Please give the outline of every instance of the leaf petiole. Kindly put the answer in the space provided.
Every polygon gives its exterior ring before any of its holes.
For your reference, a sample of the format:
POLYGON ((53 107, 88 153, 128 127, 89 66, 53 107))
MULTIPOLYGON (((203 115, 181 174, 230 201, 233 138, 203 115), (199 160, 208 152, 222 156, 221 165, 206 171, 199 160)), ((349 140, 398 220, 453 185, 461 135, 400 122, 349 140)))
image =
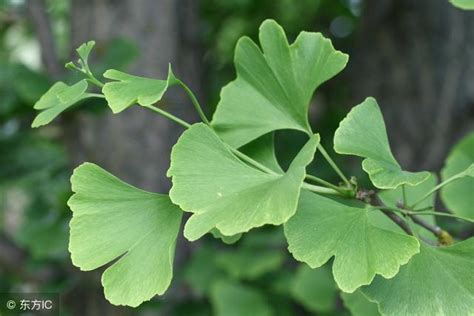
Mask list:
POLYGON ((341 195, 341 193, 333 189, 325 187, 309 184, 305 182, 302 184, 302 188, 310 191, 313 192, 321 194, 340 195, 341 195))
POLYGON ((348 187, 352 189, 353 187, 349 180, 345 176, 336 164, 332 159, 324 148, 321 144, 318 145, 318 149, 322 154, 323 156, 330 165, 339 176, 344 182, 348 187))
POLYGON ((325 180, 315 176, 307 174, 306 177, 306 179, 320 184, 326 187, 333 189, 337 191, 341 194, 345 196, 351 196, 352 191, 339 187, 325 180))
POLYGON ((170 113, 152 105, 143 105, 143 107, 147 108, 177 123, 186 128, 188 128, 192 125, 187 122, 177 117, 170 113))
POLYGON ((177 84, 178 84, 182 87, 189 97, 197 112, 201 119, 206 125, 210 125, 210 123, 205 114, 199 102, 194 94, 190 88, 183 82, 179 79, 175 78, 177 84))
POLYGON ((465 176, 466 174, 466 170, 464 170, 460 172, 440 183, 429 191, 423 196, 415 202, 410 206, 410 209, 414 209, 418 204, 422 202, 427 198, 440 189, 453 181, 454 181, 465 176))

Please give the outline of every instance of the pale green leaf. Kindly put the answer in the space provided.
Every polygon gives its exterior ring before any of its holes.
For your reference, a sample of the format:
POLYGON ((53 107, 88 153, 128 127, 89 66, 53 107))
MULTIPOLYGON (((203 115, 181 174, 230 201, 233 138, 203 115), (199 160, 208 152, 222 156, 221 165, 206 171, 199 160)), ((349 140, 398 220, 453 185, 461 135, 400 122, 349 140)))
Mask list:
POLYGON ((42 110, 35 118, 31 125, 33 128, 45 125, 49 123, 60 114, 76 103, 90 96, 86 92, 88 85, 86 80, 82 80, 71 86, 69 86, 62 82, 57 82, 38 100, 34 106, 34 109, 38 110, 42 110))
POLYGON ((329 312, 335 308, 335 306, 338 290, 330 271, 327 267, 312 269, 305 265, 300 265, 291 284, 291 294, 293 298, 304 306, 310 311, 317 312, 329 312))
POLYGON ((422 243, 420 253, 414 256, 407 265, 401 268, 399 273, 393 278, 388 280, 378 276, 371 285, 362 288, 362 292, 371 300, 376 301, 383 315, 454 315, 471 315, 474 311, 474 237, 464 241, 448 247, 433 247, 422 243))
POLYGON ((337 153, 344 154, 351 154, 365 158, 362 164, 363 168, 368 174, 373 184, 380 189, 393 189, 402 184, 416 185, 426 180, 429 176, 429 172, 410 172, 402 170, 400 166, 393 156, 389 144, 385 125, 382 114, 374 98, 367 98, 365 101, 353 108, 342 122, 335 133, 334 142, 334 148, 337 153))
POLYGON ((68 202, 73 214, 71 224, 70 243, 69 247, 73 264, 86 271, 92 270, 114 262, 103 274, 102 279, 106 297, 112 304, 121 305, 136 306, 158 294, 163 294, 171 282, 173 260, 176 240, 180 225, 182 212, 179 208, 171 203, 168 196, 140 190, 125 183, 94 164, 86 163, 76 168, 71 179, 72 189, 75 193, 68 202))
POLYGON ((447 158, 445 165, 441 172, 442 180, 446 180, 457 174, 460 174, 465 176, 448 184, 441 189, 441 197, 444 203, 453 213, 473 219, 474 219, 474 173, 474 133, 471 133, 457 144, 447 158))
POLYGON ((419 251, 419 242, 414 238, 407 235, 379 228, 371 224, 368 217, 368 209, 350 206, 306 191, 302 191, 297 212, 284 226, 290 251, 297 260, 307 263, 313 269, 321 266, 334 256, 333 269, 334 278, 340 289, 346 292, 352 292, 362 285, 370 284, 376 274, 391 278, 398 272, 400 265, 406 264, 411 257, 419 251))
POLYGON ((238 249, 215 253, 217 266, 226 271, 226 273, 234 278, 240 279, 253 280, 267 273, 278 270, 281 266, 285 258, 284 254, 281 251, 273 249, 242 248, 238 249))
POLYGON ((102 89, 102 91, 113 113, 118 113, 126 109, 135 103, 144 106, 149 106, 161 100, 168 87, 176 84, 176 79, 172 71, 170 65, 167 80, 159 80, 141 77, 132 75, 112 69, 108 70, 104 73, 104 77, 116 81, 107 82, 102 89))
POLYGON ((184 235, 190 240, 195 240, 216 227, 224 235, 229 236, 248 231, 253 228, 267 224, 280 225, 285 222, 295 213, 301 186, 305 176, 305 168, 311 161, 319 141, 319 135, 314 135, 302 149, 294 160, 286 173, 279 173, 269 174, 254 168, 239 160, 226 145, 222 142, 214 131, 206 125, 200 123, 194 125, 184 132, 173 149, 171 157, 171 166, 168 172, 168 176, 172 176, 173 186, 170 192, 171 199, 184 210, 193 213, 185 226, 184 235))
POLYGON ((235 147, 239 147, 269 132, 280 129, 293 129, 311 133, 308 121, 308 107, 314 90, 323 83, 341 71, 347 63, 348 56, 334 49, 330 41, 318 33, 301 32, 293 44, 289 45, 283 29, 274 20, 265 20, 260 27, 259 38, 262 49, 248 37, 243 37, 238 41, 235 52, 235 63, 237 78, 221 90, 221 99, 217 107, 212 123, 217 132, 226 142, 235 147))
POLYGON ((219 316, 242 316, 246 315, 257 316, 269 316, 273 315, 272 309, 262 294, 253 288, 230 281, 224 280, 220 280, 214 284, 211 290, 211 301, 214 311, 214 315, 219 316))
POLYGON ((474 0, 450 0, 451 3, 455 6, 462 9, 467 10, 474 10, 474 0))
POLYGON ((367 297, 359 290, 358 290, 353 293, 347 293, 341 292, 341 297, 346 308, 350 311, 352 316, 378 316, 381 314, 378 310, 378 305, 375 303, 369 301, 367 297))

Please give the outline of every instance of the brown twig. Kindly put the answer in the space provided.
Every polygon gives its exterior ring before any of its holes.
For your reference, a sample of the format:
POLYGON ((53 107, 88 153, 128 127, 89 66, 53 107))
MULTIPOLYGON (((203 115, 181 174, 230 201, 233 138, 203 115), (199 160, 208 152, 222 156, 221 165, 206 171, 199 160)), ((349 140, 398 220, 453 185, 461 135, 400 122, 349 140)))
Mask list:
MULTIPOLYGON (((380 199, 375 192, 371 190, 369 191, 361 189, 357 193, 356 198, 366 203, 368 203, 376 207, 381 206, 385 207, 385 205, 380 199)), ((413 236, 413 232, 406 221, 398 215, 394 213, 387 210, 379 210, 384 214, 401 228, 408 234, 413 236)))

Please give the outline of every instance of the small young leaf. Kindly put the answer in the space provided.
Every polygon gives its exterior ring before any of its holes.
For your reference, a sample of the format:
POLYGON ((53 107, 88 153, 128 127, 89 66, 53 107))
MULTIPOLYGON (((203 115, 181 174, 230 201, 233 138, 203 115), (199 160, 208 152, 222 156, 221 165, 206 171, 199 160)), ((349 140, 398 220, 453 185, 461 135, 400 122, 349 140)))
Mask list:
POLYGON ((311 161, 319 141, 319 135, 314 135, 302 149, 294 160, 286 173, 270 174, 251 167, 237 158, 226 145, 222 142, 214 131, 206 125, 200 123, 194 125, 183 133, 172 151, 170 168, 167 175, 172 177, 173 186, 170 192, 170 196, 173 202, 181 206, 183 210, 194 213, 186 224, 184 232, 185 237, 192 241, 197 239, 214 228, 218 229, 224 235, 228 236, 249 231, 250 229, 268 224, 279 225, 285 222, 295 213, 301 185, 305 176, 305 168, 311 161))
POLYGON ((312 269, 306 265, 300 265, 296 273, 296 275, 291 285, 291 295, 300 303, 310 311, 318 313, 329 312, 335 308, 335 306, 338 290, 330 271, 327 267, 323 267, 316 269, 312 269))
POLYGON ((311 268, 318 268, 334 256, 333 271, 334 277, 341 290, 345 292, 354 292, 358 287, 371 283, 375 275, 379 274, 388 278, 396 275, 401 265, 406 264, 411 257, 419 251, 419 242, 411 236, 382 229, 374 226, 369 222, 367 209, 360 207, 352 207, 307 191, 302 191, 297 212, 284 226, 290 251, 297 260, 307 263, 311 268))
POLYGON ((350 311, 352 316, 377 316, 381 315, 378 309, 378 305, 375 303, 369 301, 367 297, 359 290, 358 290, 353 293, 346 293, 342 292, 341 297, 343 301, 346 308, 350 311))
POLYGON ((95 42, 93 41, 89 41, 89 42, 81 44, 79 48, 76 49, 77 52, 80 57, 86 66, 88 63, 88 58, 90 54, 90 53, 95 45, 95 42))
POLYGON ((260 316, 270 316, 274 314, 270 306, 261 293, 254 289, 231 281, 221 280, 214 284, 211 290, 211 301, 214 311, 214 315, 219 316, 241 316, 245 315, 260 316))
POLYGON ((442 180, 445 180, 464 171, 464 177, 456 180, 448 184, 441 189, 441 197, 444 203, 453 213, 473 219, 474 219, 474 197, 473 193, 474 183, 474 164, 474 133, 471 133, 457 144, 447 158, 445 165, 441 172, 442 180))
POLYGON ((169 286, 172 276, 172 267, 176 240, 180 225, 182 213, 178 207, 172 204, 167 195, 151 193, 130 186, 94 164, 86 163, 76 168, 71 179, 72 189, 75 193, 68 203, 74 214, 70 224, 71 230, 69 247, 73 264, 86 271, 95 269, 115 261, 103 274, 102 279, 106 297, 112 304, 121 305, 136 306, 158 294, 163 294, 169 286))
POLYGON ((401 268, 399 273, 393 278, 388 280, 378 276, 371 285, 362 288, 362 292, 370 299, 377 302, 383 315, 470 315, 474 310, 474 237, 464 241, 448 247, 433 247, 422 243, 420 253, 414 256, 407 265, 401 268))
POLYGON ((368 174, 373 184, 380 189, 393 189, 402 184, 416 185, 426 180, 429 176, 429 172, 413 172, 403 171, 398 163, 393 156, 389 144, 384 121, 380 110, 374 98, 367 98, 365 101, 353 108, 341 123, 334 136, 334 148, 337 153, 344 154, 353 154, 365 158, 362 164, 363 168, 368 174))
POLYGON ((113 113, 118 113, 126 109, 135 103, 144 106, 149 106, 161 100, 168 87, 176 84, 176 79, 172 71, 171 66, 170 65, 167 80, 159 80, 130 75, 129 74, 112 69, 106 71, 103 76, 108 79, 117 80, 112 82, 107 82, 102 89, 102 91, 113 113))
POLYGON ((86 92, 88 85, 86 80, 82 80, 71 86, 69 86, 62 82, 56 82, 38 101, 34 106, 34 109, 38 110, 42 110, 36 117, 31 125, 33 128, 45 125, 49 123, 61 113, 76 103, 90 96, 86 92))
POLYGON ((251 40, 247 37, 241 38, 237 44, 235 54, 235 65, 237 73, 237 79, 228 84, 221 92, 221 100, 217 107, 212 124, 224 141, 237 148, 269 132, 280 129, 294 129, 310 133, 310 129, 307 115, 309 103, 313 93, 320 85, 341 71, 347 63, 348 56, 334 49, 330 41, 318 33, 301 32, 293 44, 289 45, 283 29, 274 20, 266 20, 261 24, 259 37, 262 50, 251 40))

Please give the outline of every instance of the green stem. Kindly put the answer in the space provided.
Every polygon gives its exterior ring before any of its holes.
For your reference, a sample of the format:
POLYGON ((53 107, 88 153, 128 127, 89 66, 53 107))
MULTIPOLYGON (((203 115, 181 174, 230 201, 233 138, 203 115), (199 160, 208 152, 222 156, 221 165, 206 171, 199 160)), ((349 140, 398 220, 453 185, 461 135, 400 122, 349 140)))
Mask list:
POLYGON ((348 193, 344 191, 344 190, 337 186, 325 180, 315 176, 307 174, 306 177, 307 180, 310 180, 323 185, 329 188, 331 188, 341 193, 341 194, 345 194, 348 193))
POLYGON ((309 184, 305 182, 302 184, 302 188, 303 188, 310 191, 321 194, 340 195, 341 195, 341 193, 333 189, 325 187, 309 184))
POLYGON ((105 96, 101 94, 97 93, 86 93, 86 96, 89 97, 105 98, 105 96))
POLYGON ((145 105, 147 106, 142 106, 149 109, 171 120, 177 123, 186 128, 188 128, 192 125, 185 121, 175 116, 170 113, 152 105, 145 105))
POLYGON ((277 173, 250 157, 236 149, 229 145, 225 143, 224 143, 227 147, 233 153, 239 158, 244 161, 265 172, 269 174, 271 174, 276 175, 277 173))
POLYGON ((472 223, 474 223, 474 220, 461 216, 453 214, 440 212, 432 211, 423 211, 419 212, 414 211, 407 213, 410 215, 422 215, 420 216, 427 215, 432 215, 437 216, 454 218, 466 221, 472 223))
POLYGON ((319 151, 321 152, 323 156, 330 165, 339 176, 349 188, 352 188, 352 185, 342 172, 328 154, 324 148, 320 143, 318 146, 319 151))
POLYGON ((454 218, 467 221, 467 222, 474 223, 474 220, 468 218, 453 214, 440 212, 432 211, 416 211, 404 210, 392 207, 386 206, 378 206, 373 208, 373 210, 381 209, 399 213, 405 215, 412 216, 420 216, 429 215, 447 217, 454 218))
POLYGON ((463 171, 459 173, 454 175, 446 180, 440 183, 429 191, 423 196, 415 202, 408 208, 413 209, 418 205, 418 204, 422 202, 427 198, 440 189, 444 186, 459 178, 462 173, 463 175, 464 171, 463 171))
POLYGON ((189 97, 197 112, 201 119, 205 124, 210 125, 210 121, 207 118, 201 106, 196 97, 189 87, 184 83, 180 80, 176 78, 177 83, 182 87, 189 97))

